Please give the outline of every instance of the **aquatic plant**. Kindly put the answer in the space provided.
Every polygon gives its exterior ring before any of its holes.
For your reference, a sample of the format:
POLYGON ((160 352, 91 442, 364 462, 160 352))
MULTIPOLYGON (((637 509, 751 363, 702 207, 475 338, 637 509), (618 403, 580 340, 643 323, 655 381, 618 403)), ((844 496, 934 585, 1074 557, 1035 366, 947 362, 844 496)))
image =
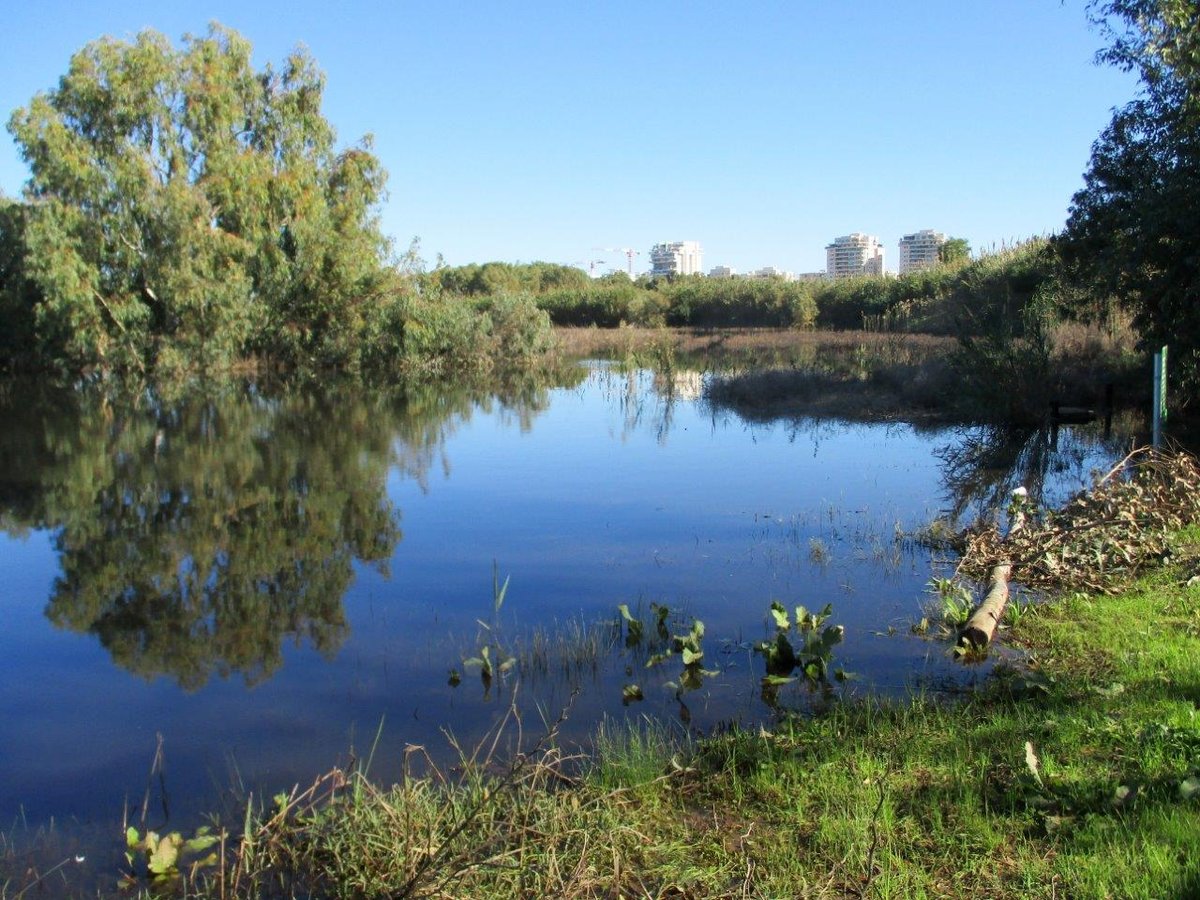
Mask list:
MULTIPOLYGON (((786 609, 779 601, 772 601, 770 611, 776 630, 774 638, 756 643, 753 649, 765 658, 766 674, 763 679, 764 695, 774 698, 774 689, 797 680, 796 671, 812 686, 827 684, 832 651, 843 639, 845 627, 838 625, 824 626, 832 613, 832 604, 827 604, 820 612, 812 612, 802 605, 795 607, 793 620, 786 609), (798 643, 793 643, 793 637, 798 638, 798 643)), ((833 673, 841 681, 846 675, 839 669, 833 673)))
POLYGON ((184 838, 180 832, 172 832, 162 835, 152 830, 142 832, 131 824, 126 831, 126 846, 125 859, 131 870, 126 873, 124 880, 128 887, 135 887, 143 876, 158 884, 178 879, 185 867, 193 877, 202 868, 217 866, 219 855, 215 850, 203 857, 199 856, 223 840, 225 836, 213 834, 209 826, 202 826, 189 838, 184 838), (144 876, 135 870, 135 866, 144 872, 144 876))
MULTIPOLYGON (((646 668, 653 668, 677 656, 682 660, 683 666, 678 681, 669 681, 664 686, 675 691, 677 697, 686 691, 696 689, 702 686, 704 677, 718 675, 720 670, 707 670, 703 668, 704 651, 702 644, 705 631, 704 623, 698 619, 693 619, 690 629, 687 633, 670 635, 669 647, 664 651, 651 655, 646 662, 646 668)), ((665 630, 665 616, 662 626, 665 630)))
MULTIPOLYGON (((499 579, 498 569, 494 563, 493 570, 493 615, 491 624, 477 620, 483 630, 482 635, 483 639, 479 646, 477 655, 463 660, 463 666, 467 668, 478 668, 486 699, 490 692, 490 688, 495 678, 506 674, 513 669, 517 662, 516 657, 503 646, 500 640, 499 613, 503 605, 511 579, 507 577, 501 586, 499 579)), ((453 687, 458 684, 457 672, 451 670, 450 683, 453 687)))
POLYGON ((974 598, 969 588, 952 578, 943 578, 935 577, 930 580, 928 590, 936 599, 935 617, 947 628, 956 631, 964 626, 969 619, 974 608, 974 598))

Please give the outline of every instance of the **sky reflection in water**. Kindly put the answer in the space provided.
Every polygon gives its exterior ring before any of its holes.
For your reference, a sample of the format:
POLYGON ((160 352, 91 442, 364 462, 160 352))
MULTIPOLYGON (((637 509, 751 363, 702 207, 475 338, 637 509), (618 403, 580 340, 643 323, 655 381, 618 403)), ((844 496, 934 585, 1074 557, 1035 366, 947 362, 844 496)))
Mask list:
MULTIPOLYGON (((470 390, 367 395, 350 387, 317 394, 274 394, 255 388, 202 398, 141 398, 136 406, 76 395, 13 396, 4 402, 0 458, 0 587, 8 615, 0 639, 0 814, 117 819, 124 799, 140 800, 158 734, 162 734, 174 812, 213 808, 232 783, 272 791, 309 779, 355 750, 364 753, 384 722, 373 772, 385 780, 398 774, 405 743, 444 752, 446 727, 468 742, 504 711, 512 680, 483 689, 477 672, 463 668, 493 625, 507 648, 530 647, 534 628, 552 636, 582 625, 598 627, 609 645, 618 603, 648 613, 652 603, 670 606, 673 632, 704 620, 705 667, 722 671, 682 698, 692 727, 703 731, 732 720, 754 723, 773 715, 757 694, 763 667, 748 645, 770 635, 768 604, 834 606, 831 620, 847 629, 833 661, 858 677, 837 691, 899 691, 963 677, 939 644, 911 637, 935 562, 910 536, 947 509, 971 516, 1016 485, 1045 476, 1049 500, 1058 502, 1116 455, 1093 431, 1064 432, 1054 453, 1041 435, 1008 436, 1008 452, 994 433, 805 420, 751 425, 698 399, 699 376, 684 373, 672 380, 598 365, 565 387, 516 387, 502 396, 470 390), (493 622, 493 577, 511 578, 504 605, 493 622)), ((664 683, 680 675, 676 660, 649 671, 617 641, 597 665, 566 676, 527 677, 520 690, 529 730, 537 730, 537 706, 553 716, 579 686, 564 737, 584 738, 602 717, 650 716, 677 723, 683 708, 664 683), (622 685, 642 685, 645 701, 622 706, 622 685)), ((800 686, 787 686, 780 699, 798 709, 814 701, 800 686)))

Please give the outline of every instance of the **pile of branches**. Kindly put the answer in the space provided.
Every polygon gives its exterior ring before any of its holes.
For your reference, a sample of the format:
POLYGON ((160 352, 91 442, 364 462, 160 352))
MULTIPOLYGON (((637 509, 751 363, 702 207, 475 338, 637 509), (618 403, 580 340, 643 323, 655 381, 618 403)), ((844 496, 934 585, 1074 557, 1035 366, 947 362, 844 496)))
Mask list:
POLYGON ((1084 590, 1096 593, 1115 593, 1133 577, 1168 556, 1170 533, 1200 520, 1200 465, 1193 456, 1144 448, 1130 454, 1088 490, 1079 493, 1060 510, 1024 512, 1025 522, 1005 537, 994 523, 961 533, 956 544, 962 558, 956 574, 983 581, 993 566, 1007 561, 1013 565, 1013 578, 1030 589, 1047 591, 1084 590))

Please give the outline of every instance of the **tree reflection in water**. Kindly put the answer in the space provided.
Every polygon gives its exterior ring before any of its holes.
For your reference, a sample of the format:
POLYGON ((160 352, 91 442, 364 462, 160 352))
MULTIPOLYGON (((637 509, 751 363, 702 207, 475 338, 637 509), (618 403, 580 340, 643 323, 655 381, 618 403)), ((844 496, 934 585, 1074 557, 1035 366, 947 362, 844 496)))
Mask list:
POLYGON ((1051 430, 988 425, 955 428, 955 439, 935 451, 942 464, 942 481, 950 504, 949 515, 953 522, 968 514, 987 515, 1006 507, 1013 489, 1025 486, 1034 505, 1058 506, 1068 498, 1049 494, 1055 486, 1087 483, 1087 467, 1111 460, 1129 440, 1126 432, 1106 438, 1097 426, 1060 429, 1056 435, 1051 430))
POLYGON ((186 689, 198 689, 214 676, 240 675, 248 685, 263 681, 281 666, 285 639, 332 656, 343 645, 348 629, 342 602, 358 561, 385 569, 401 537, 400 514, 387 497, 386 480, 393 468, 422 482, 441 452, 445 437, 479 405, 501 404, 525 420, 548 405, 545 388, 529 382, 497 396, 488 391, 431 387, 376 393, 351 384, 314 391, 269 391, 250 383, 171 394, 145 390, 130 394, 94 388, 64 390, 8 384, 0 395, 0 527, 13 534, 39 527, 52 530, 61 566, 45 612, 56 626, 96 636, 119 665, 146 678, 167 674, 186 689))

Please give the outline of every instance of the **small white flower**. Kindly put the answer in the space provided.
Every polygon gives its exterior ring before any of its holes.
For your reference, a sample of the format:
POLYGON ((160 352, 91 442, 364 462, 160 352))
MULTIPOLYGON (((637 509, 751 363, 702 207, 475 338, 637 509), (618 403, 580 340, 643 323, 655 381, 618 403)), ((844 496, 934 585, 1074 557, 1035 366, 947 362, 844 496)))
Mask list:
POLYGON ((1027 489, 1023 486, 1015 488, 1012 492, 1012 496, 1014 500, 1025 500, 1028 495, 1027 489))

